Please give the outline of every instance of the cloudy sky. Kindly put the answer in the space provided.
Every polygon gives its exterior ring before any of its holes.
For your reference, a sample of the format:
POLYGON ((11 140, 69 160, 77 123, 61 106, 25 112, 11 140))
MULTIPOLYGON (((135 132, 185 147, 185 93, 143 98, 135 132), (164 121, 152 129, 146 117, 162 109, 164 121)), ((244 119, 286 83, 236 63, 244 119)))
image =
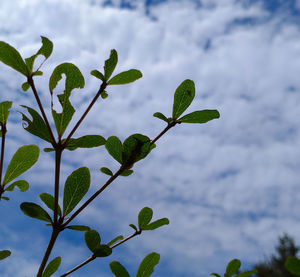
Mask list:
MULTIPOLYGON (((234 258, 240 258, 244 269, 250 269, 254 263, 262 260, 273 252, 279 235, 288 232, 300 245, 300 194, 299 190, 300 146, 300 75, 300 0, 294 0, 151 0, 44 0, 1 0, 0 5, 0 38, 17 48, 24 58, 30 56, 40 48, 40 34, 47 37, 54 42, 54 52, 43 68, 44 76, 36 78, 36 87, 50 117, 50 97, 47 80, 56 65, 66 61, 75 63, 85 76, 86 84, 84 89, 74 91, 71 100, 76 110, 72 124, 80 117, 98 88, 98 81, 88 73, 93 69, 102 69, 111 49, 116 49, 120 57, 116 73, 135 67, 143 72, 143 78, 130 85, 108 88, 109 97, 98 102, 75 135, 97 134, 106 137, 115 135, 123 139, 134 133, 141 133, 153 138, 164 128, 164 123, 153 117, 153 113, 158 111, 170 116, 174 90, 186 78, 194 80, 196 87, 196 97, 188 111, 203 109, 218 109, 222 118, 202 125, 182 124, 174 128, 158 141, 157 147, 148 158, 137 164, 131 177, 118 179, 78 217, 77 223, 87 225, 99 231, 105 243, 119 234, 126 236, 131 233, 128 223, 137 223, 137 213, 146 205, 153 209, 155 218, 168 217, 171 225, 142 235, 115 249, 113 256, 95 261, 70 276, 86 276, 101 277, 112 276, 108 265, 111 260, 119 260, 134 277, 139 263, 146 254, 154 251, 161 254, 161 260, 152 276, 203 277, 213 272, 223 273, 226 263, 234 258)), ((24 176, 31 186, 27 193, 14 192, 10 196, 12 201, 0 203, 0 249, 10 249, 13 253, 11 257, 1 262, 0 275, 6 277, 12 276, 29 277, 35 275, 49 238, 50 228, 43 223, 23 215, 18 206, 25 201, 40 203, 38 195, 42 192, 53 193, 54 155, 41 151, 39 162, 24 176)), ((0 77, 1 101, 10 100, 14 102, 8 125, 6 163, 19 146, 34 143, 42 149, 48 146, 22 129, 20 104, 36 107, 32 93, 20 90, 24 77, 0 63, 0 77)), ((102 148, 64 152, 61 185, 72 171, 82 166, 88 166, 93 177, 89 196, 108 178, 98 171, 103 165, 117 170, 117 163, 102 148)), ((65 231, 59 238, 52 257, 62 256, 62 264, 57 275, 62 274, 90 256, 83 240, 83 232, 65 231)))

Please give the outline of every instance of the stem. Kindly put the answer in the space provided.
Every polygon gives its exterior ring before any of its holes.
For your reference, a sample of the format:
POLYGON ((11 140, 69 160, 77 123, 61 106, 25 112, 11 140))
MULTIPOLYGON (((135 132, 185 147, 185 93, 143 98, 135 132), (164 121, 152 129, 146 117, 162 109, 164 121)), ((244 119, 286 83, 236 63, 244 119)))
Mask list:
POLYGON ((153 144, 163 135, 170 129, 176 125, 178 123, 174 121, 170 121, 172 122, 168 123, 167 127, 155 138, 151 141, 151 144, 153 144))
POLYGON ((45 268, 47 262, 56 240, 60 232, 58 229, 54 228, 53 228, 50 240, 42 261, 37 274, 37 277, 41 277, 45 268))
POLYGON ((6 133, 7 131, 6 126, 5 124, 1 124, 2 139, 1 146, 1 150, 0 167, 0 184, 2 184, 2 178, 3 166, 4 158, 5 142, 6 133))
POLYGON ((55 200, 54 209, 54 216, 53 220, 54 222, 54 226, 58 225, 57 224, 58 214, 58 209, 59 191, 59 187, 60 171, 61 159, 62 151, 63 151, 59 144, 57 148, 55 150, 55 183, 54 196, 55 200))
POLYGON ((140 230, 138 231, 137 231, 131 235, 117 243, 110 247, 112 248, 112 249, 122 244, 132 238, 136 236, 141 234, 142 231, 140 230))
POLYGON ((101 94, 105 89, 107 85, 106 82, 103 82, 100 87, 97 93, 91 102, 88 107, 79 120, 71 131, 67 138, 65 140, 63 144, 63 146, 66 146, 68 142, 77 129, 80 125, 90 110, 97 100, 101 94))
POLYGON ((60 276, 60 277, 64 277, 74 272, 82 267, 92 261, 97 257, 93 255, 91 256, 86 260, 71 270, 60 276))
POLYGON ((53 134, 49 123, 46 115, 44 111, 44 109, 42 105, 36 89, 34 83, 32 76, 29 76, 27 79, 27 81, 30 85, 34 94, 35 98, 37 102, 42 115, 49 133, 51 137, 52 142, 51 143, 54 148, 56 144, 56 141, 53 134))

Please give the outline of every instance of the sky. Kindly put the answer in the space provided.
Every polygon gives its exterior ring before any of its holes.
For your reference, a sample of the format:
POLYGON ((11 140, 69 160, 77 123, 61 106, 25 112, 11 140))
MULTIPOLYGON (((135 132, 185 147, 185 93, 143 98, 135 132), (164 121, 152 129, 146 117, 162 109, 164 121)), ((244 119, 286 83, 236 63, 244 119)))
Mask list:
MULTIPOLYGON (((36 77, 36 85, 47 114, 51 119, 48 80, 55 66, 64 62, 71 62, 77 65, 85 77, 86 84, 83 90, 74 90, 71 101, 76 110, 71 126, 75 124, 97 91, 99 84, 89 73, 93 69, 102 70, 111 49, 116 49, 120 59, 115 73, 134 68, 141 70, 144 77, 129 85, 108 87, 108 99, 98 101, 75 135, 97 134, 107 138, 114 135, 123 140, 131 134, 140 133, 153 138, 165 127, 164 123, 152 116, 156 111, 171 116, 174 91, 184 79, 193 79, 196 87, 196 97, 187 112, 204 109, 218 109, 221 117, 205 124, 181 124, 172 129, 157 142, 157 146, 146 159, 136 164, 132 176, 118 179, 78 217, 77 224, 85 224, 98 231, 104 243, 118 235, 131 235, 130 223, 136 224, 138 212, 146 205, 154 210, 154 219, 169 217, 170 224, 152 232, 146 232, 115 249, 112 255, 105 259, 97 259, 72 275, 76 277, 83 276, 104 277, 113 276, 109 269, 109 262, 118 259, 134 277, 142 258, 152 251, 160 253, 161 259, 152 277, 204 277, 213 272, 224 273, 226 264, 235 257, 242 261, 242 269, 251 269, 252 265, 271 255, 280 235, 287 231, 300 245, 300 193, 299 189, 300 145, 300 81, 299 77, 300 67, 300 1, 234 0, 125 0, 43 0, 1 0, 0 5, 0 39, 14 46, 25 59, 35 53, 41 45, 40 35, 45 36, 54 43, 53 53, 43 67, 44 77, 36 77)), ((1 262, 0 275, 4 277, 12 276, 29 277, 35 275, 50 235, 50 228, 40 221, 24 216, 18 206, 23 202, 34 202, 42 205, 38 195, 43 192, 53 193, 54 154, 41 151, 48 145, 29 134, 22 127, 20 111, 24 112, 20 105, 36 106, 32 93, 20 90, 25 77, 0 63, 0 79, 1 101, 14 101, 9 119, 4 167, 18 147, 34 143, 41 147, 39 162, 21 177, 30 183, 30 190, 24 193, 16 191, 10 193, 10 201, 0 203, 0 248, 12 250, 12 256, 1 262)), ((88 197, 108 179, 98 169, 105 166, 115 170, 119 167, 103 147, 64 152, 61 179, 61 200, 65 179, 77 168, 86 166, 90 169, 92 181, 88 197)), ((81 232, 65 231, 58 239, 51 257, 62 256, 62 264, 56 276, 63 274, 90 256, 81 232)))

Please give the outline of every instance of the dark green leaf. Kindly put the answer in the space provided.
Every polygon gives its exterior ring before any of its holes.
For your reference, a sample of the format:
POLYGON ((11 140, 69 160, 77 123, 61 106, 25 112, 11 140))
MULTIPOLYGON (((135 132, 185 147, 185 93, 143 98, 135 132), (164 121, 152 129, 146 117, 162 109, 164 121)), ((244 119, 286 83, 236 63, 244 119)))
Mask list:
POLYGON ((28 69, 19 52, 13 47, 6 43, 2 41, 0 41, 0 61, 1 61, 12 68, 26 76, 30 75, 28 69))
POLYGON ((26 146, 20 147, 16 152, 12 158, 8 166, 4 177, 3 184, 3 185, 7 184, 26 171, 34 165, 38 159, 39 155, 39 148, 35 145, 28 145, 26 146))
POLYGON ((118 74, 113 77, 109 80, 108 85, 118 85, 127 84, 133 82, 142 77, 142 73, 139 70, 133 69, 126 71, 118 74))
POLYGON ((174 96, 173 111, 172 115, 173 119, 177 119, 190 105, 194 98, 195 94, 195 86, 193 81, 188 79, 184 81, 183 81, 176 90, 174 96))
POLYGON ((7 250, 1 250, 0 253, 0 260, 3 260, 11 255, 11 251, 7 250))
POLYGON ((125 169, 120 175, 120 176, 124 176, 125 177, 130 176, 133 172, 133 170, 125 169))
POLYGON ((72 172, 72 173, 67 179, 65 184, 63 200, 63 216, 67 215, 71 212, 84 196, 87 192, 89 188, 90 184, 90 173, 88 168, 86 167, 82 167, 78 169, 72 172))
POLYGON ((42 277, 49 277, 53 275, 57 270, 59 267, 61 263, 61 257, 57 257, 53 259, 47 266, 42 275, 42 277))
POLYGON ((142 229, 147 226, 150 221, 151 221, 153 214, 153 213, 152 209, 148 207, 144 207, 139 213, 138 218, 138 223, 139 229, 142 229))
POLYGON ((108 138, 106 142, 105 147, 111 156, 121 164, 122 164, 122 144, 118 137, 114 136, 112 136, 108 138))
POLYGON ((112 176, 113 176, 113 174, 111 170, 105 167, 102 167, 100 170, 101 172, 107 175, 112 176))
POLYGON ((218 274, 216 273, 211 273, 210 275, 218 277, 222 277, 218 274))
POLYGON ((168 123, 169 123, 168 118, 167 120, 166 116, 159 112, 157 112, 153 114, 153 116, 158 118, 168 123))
POLYGON ((107 92, 105 91, 104 90, 101 94, 101 98, 104 99, 106 99, 108 96, 107 92))
POLYGON ((41 207, 38 205, 34 203, 28 202, 23 202, 20 206, 20 207, 24 214, 30 217, 45 221, 50 222, 51 222, 51 218, 47 212, 41 207))
POLYGON ((164 225, 168 225, 169 224, 169 220, 167 218, 163 218, 158 220, 157 220, 143 227, 143 230, 153 230, 158 228, 164 225))
POLYGON ((30 84, 28 82, 24 82, 22 85, 22 89, 23 91, 27 91, 30 87, 30 84))
POLYGON ((110 264, 110 268, 112 272, 115 276, 116 277, 130 277, 129 273, 127 271, 120 263, 116 261, 112 261, 110 264))
POLYGON ((255 270, 251 270, 253 271, 246 271, 239 274, 235 275, 235 277, 248 277, 252 276, 252 275, 257 273, 259 271, 255 270))
POLYGON ((219 112, 216 110, 203 110, 199 111, 196 111, 186 115, 178 119, 178 121, 185 123, 205 123, 211 120, 219 118, 220 116, 219 112))
POLYGON ((94 251, 93 252, 96 257, 106 257, 112 254, 112 250, 108 245, 102 244, 98 246, 94 249, 94 251))
POLYGON ((52 109, 52 113, 55 123, 58 134, 62 136, 69 123, 70 122, 75 111, 69 100, 72 90, 76 88, 83 88, 85 83, 84 78, 81 73, 79 69, 73 64, 69 63, 64 63, 57 66, 54 70, 50 78, 49 83, 49 88, 52 96, 53 94, 53 89, 57 86, 58 82, 62 79, 62 75, 65 74, 66 78, 65 83, 65 89, 63 94, 59 94, 58 97, 60 103, 62 107, 62 112, 58 113, 52 109))
POLYGON ((291 273, 295 275, 300 276, 300 259, 299 259, 295 257, 288 257, 288 258, 285 264, 286 269, 291 273))
POLYGON ((67 149, 71 151, 72 151, 78 148, 90 148, 97 147, 103 145, 105 145, 106 141, 102 136, 98 135, 88 135, 78 138, 71 138, 68 142, 66 148, 67 149))
POLYGON ((140 265, 138 271, 136 275, 136 277, 148 277, 153 273, 155 265, 159 264, 160 256, 158 253, 153 252, 153 253, 148 254, 143 260, 140 265))
POLYGON ((44 148, 44 150, 43 148, 44 152, 53 152, 55 150, 52 148, 44 148))
POLYGON ((79 231, 87 231, 91 230, 90 227, 82 225, 73 225, 65 227, 68 229, 79 231))
POLYGON ((241 263, 238 259, 234 259, 228 263, 225 274, 225 277, 232 277, 239 269, 241 265, 241 263))
POLYGON ((13 191, 16 185, 20 190, 20 191, 24 192, 24 191, 28 190, 29 186, 28 182, 24 180, 19 180, 14 182, 6 188, 5 187, 5 191, 13 191))
POLYGON ((102 73, 97 70, 92 70, 90 73, 91 75, 103 81, 105 80, 105 79, 102 73))
POLYGON ((86 231, 84 236, 85 240, 85 242, 88 248, 93 252, 100 244, 101 240, 100 236, 98 232, 94 230, 88 230, 90 231, 86 231))
POLYGON ((4 196, 3 195, 0 199, 6 200, 7 201, 11 199, 9 198, 4 196))
MULTIPOLYGON (((47 193, 41 193, 40 195, 40 199, 44 202, 47 207, 53 211, 54 211, 55 201, 55 199, 51 194, 47 193)), ((61 214, 61 209, 59 205, 58 206, 58 213, 61 217, 62 212, 61 214)))
POLYGON ((0 105, 0 123, 2 124, 6 124, 9 113, 9 109, 11 108, 12 104, 12 102, 10 101, 4 101, 6 102, 1 102, 0 105))
POLYGON ((109 241, 106 245, 110 246, 114 244, 115 242, 119 240, 123 240, 125 238, 121 235, 119 236, 118 236, 110 241, 110 243, 109 241))
POLYGON ((133 224, 130 224, 128 225, 132 228, 136 231, 138 231, 137 227, 133 224))
POLYGON ((106 81, 109 79, 113 72, 117 64, 118 60, 118 55, 116 50, 114 49, 112 49, 110 53, 110 58, 105 61, 104 72, 104 77, 106 81))

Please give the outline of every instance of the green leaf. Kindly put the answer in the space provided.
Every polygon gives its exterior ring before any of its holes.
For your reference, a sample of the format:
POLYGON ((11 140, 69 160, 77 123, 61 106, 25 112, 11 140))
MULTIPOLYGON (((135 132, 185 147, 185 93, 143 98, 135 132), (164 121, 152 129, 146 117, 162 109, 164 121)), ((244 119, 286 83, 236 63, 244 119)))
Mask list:
MULTIPOLYGON (((89 148, 98 147, 102 145, 105 145, 106 141, 102 136, 98 135, 88 135, 78 138, 71 138, 68 142, 66 148, 67 149, 71 151, 72 151, 78 148, 89 148)), ((61 141, 64 142, 64 141, 65 140, 61 141)))
POLYGON ((27 91, 30 87, 30 84, 28 82, 24 82, 22 85, 22 89, 23 91, 27 91))
POLYGON ((155 221, 143 227, 143 230, 154 230, 164 225, 168 225, 169 223, 169 222, 168 218, 162 218, 160 219, 155 221))
POLYGON ((6 124, 9 113, 9 109, 11 108, 12 104, 12 102, 10 101, 4 101, 6 102, 1 102, 0 105, 0 123, 4 125, 6 124))
POLYGON ((139 213, 138 218, 138 223, 139 229, 142 229, 147 226, 150 221, 151 221, 153 214, 153 213, 152 209, 148 207, 144 207, 139 213))
POLYGON ((71 212, 84 196, 87 192, 89 188, 90 184, 90 173, 88 168, 86 167, 82 167, 72 172, 72 174, 67 178, 64 189, 63 204, 63 215, 65 216, 69 214, 71 212))
POLYGON ((41 71, 36 71, 32 73, 32 76, 42 76, 43 74, 43 72, 41 71))
POLYGON ((39 155, 39 148, 35 145, 28 145, 26 146, 20 147, 16 152, 12 158, 8 166, 4 177, 3 184, 3 185, 7 184, 29 169, 35 164, 38 159, 39 155))
POLYGON ((0 41, 0 61, 1 61, 12 68, 26 76, 30 75, 27 67, 19 52, 13 47, 6 43, 2 41, 0 41))
POLYGON ((241 265, 241 264, 240 260, 236 259, 234 259, 228 263, 225 274, 225 277, 232 277, 239 269, 241 265))
POLYGON ((133 224, 130 224, 128 225, 132 228, 136 231, 138 231, 137 227, 133 224))
POLYGON ((90 73, 91 75, 103 81, 105 80, 105 79, 102 73, 97 70, 92 70, 90 73))
POLYGON ((27 122, 23 124, 24 129, 34 135, 37 136, 46 141, 51 142, 51 138, 47 127, 44 121, 38 112, 31 108, 24 105, 21 105, 22 107, 27 109, 28 113, 31 115, 32 119, 31 121, 25 114, 21 113, 22 115, 22 120, 27 122), (27 127, 24 126, 27 125, 27 127))
POLYGON ((69 100, 72 90, 76 88, 83 88, 85 83, 82 74, 78 68, 74 64, 70 63, 64 63, 57 66, 54 70, 50 78, 49 83, 49 87, 51 95, 53 95, 53 89, 57 86, 58 82, 62 79, 62 75, 65 74, 66 78, 65 83, 65 89, 63 94, 59 94, 58 97, 60 103, 62 107, 62 112, 58 113, 52 108, 52 113, 56 128, 59 135, 62 136, 72 118, 75 111, 69 100))
POLYGON ((185 123, 205 123, 211 120, 219 118, 220 116, 219 112, 216 110, 203 110, 199 111, 196 111, 188 114, 178 119, 178 121, 185 123))
POLYGON ((117 261, 112 261, 109 266, 110 266, 110 268, 112 272, 115 276, 116 277, 130 277, 130 276, 127 270, 117 261))
POLYGON ((151 275, 153 273, 155 265, 159 264, 160 256, 158 253, 153 252, 153 253, 148 254, 143 260, 140 265, 138 271, 136 275, 136 277, 147 277, 151 275))
POLYGON ((24 214, 30 217, 45 221, 50 222, 51 222, 51 218, 49 215, 43 208, 36 204, 31 202, 23 202, 20 206, 20 207, 24 214))
POLYGON ((94 230, 88 230, 90 231, 86 231, 84 236, 85 240, 85 242, 88 248, 93 252, 100 244, 101 240, 100 236, 98 232, 94 230))
POLYGON ((118 137, 114 136, 112 136, 108 138, 106 142, 105 147, 111 156, 121 164, 122 164, 122 144, 118 137))
POLYGON ((49 277, 53 275, 57 270, 59 267, 61 263, 61 257, 57 257, 53 259, 47 266, 42 275, 42 277, 49 277))
MULTIPOLYGON (((38 52, 32 56, 24 60, 30 73, 32 73, 33 67, 34 62, 37 56, 42 55, 45 57, 45 61, 51 54, 53 49, 53 44, 50 40, 45 37, 41 36, 42 41, 42 45, 38 52)), ((38 75, 40 74, 36 74, 34 75, 38 75)))
POLYGON ((211 273, 210 275, 218 277, 222 277, 218 274, 216 273, 211 273))
POLYGON ((112 250, 108 245, 102 244, 100 245, 99 245, 95 248, 93 252, 96 257, 106 257, 112 254, 112 250))
MULTIPOLYGON (((40 195, 40 199, 44 202, 47 207, 53 211, 54 211, 55 201, 55 199, 51 194, 47 193, 41 193, 40 195)), ((61 209, 59 205, 58 206, 58 213, 61 217, 62 212, 61 214, 61 209)))
POLYGON ((0 253, 0 260, 3 260, 11 255, 11 251, 7 250, 1 250, 0 253))
POLYGON ((257 270, 253 270, 251 271, 246 271, 239 274, 235 275, 235 277, 249 277, 253 275, 254 274, 258 273, 258 271, 257 270))
POLYGON ((295 257, 288 257, 288 258, 285 264, 286 269, 291 273, 295 275, 300 276, 300 259, 299 259, 295 257))
POLYGON ((44 150, 43 148, 44 152, 53 152, 55 150, 52 148, 44 148, 44 150))
POLYGON ((19 190, 23 192, 28 190, 29 186, 28 182, 24 180, 19 180, 14 182, 6 188, 5 191, 13 191, 16 186, 20 189, 19 190))
POLYGON ((111 170, 105 167, 102 167, 100 170, 101 172, 107 175, 112 176, 113 176, 113 174, 111 170))
POLYGON ((110 241, 110 243, 109 241, 106 245, 110 246, 114 244, 116 242, 120 240, 123 240, 125 238, 121 235, 119 236, 118 236, 110 241))
POLYGON ((116 50, 114 49, 112 49, 110 53, 110 58, 105 61, 104 72, 104 79, 107 81, 109 79, 113 72, 117 64, 118 60, 118 55, 116 50))
POLYGON ((6 200, 7 201, 11 199, 9 198, 4 196, 3 195, 0 199, 6 200))
POLYGON ((108 96, 107 92, 105 91, 104 90, 101 94, 101 98, 104 99, 106 99, 108 96))
POLYGON ((73 225, 65 227, 68 229, 79 231, 87 231, 91 230, 90 227, 82 225, 73 225))
POLYGON ((130 176, 133 172, 133 170, 125 169, 120 175, 120 176, 124 176, 125 177, 130 176))
POLYGON ((125 71, 116 75, 109 80, 108 85, 118 85, 127 84, 133 82, 142 77, 142 73, 138 70, 134 69, 130 69, 132 70, 125 71))
POLYGON ((174 96, 173 111, 172 115, 173 119, 177 119, 190 105, 194 98, 195 94, 195 86, 193 81, 188 79, 187 79, 180 84, 176 90, 174 96))
POLYGON ((169 121, 167 117, 161 113, 159 112, 157 112, 153 114, 153 116, 162 120, 168 123, 169 123, 169 121))

